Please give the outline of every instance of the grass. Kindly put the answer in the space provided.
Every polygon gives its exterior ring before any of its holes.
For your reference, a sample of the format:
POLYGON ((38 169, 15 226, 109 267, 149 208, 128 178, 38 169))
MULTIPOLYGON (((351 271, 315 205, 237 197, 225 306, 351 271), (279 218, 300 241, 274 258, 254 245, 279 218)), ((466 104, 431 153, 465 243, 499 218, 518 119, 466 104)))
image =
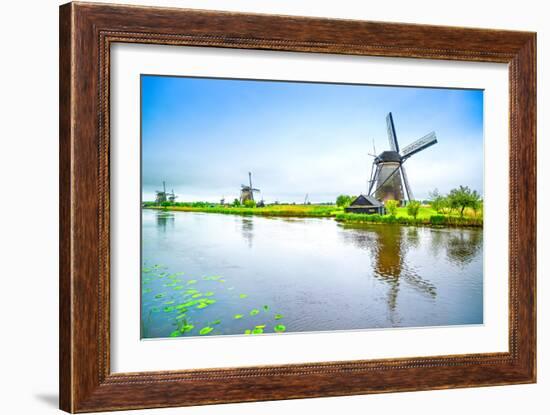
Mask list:
POLYGON ((470 209, 466 209, 462 218, 458 213, 449 211, 440 213, 428 206, 421 206, 418 214, 416 218, 408 215, 406 206, 398 208, 395 216, 349 213, 339 213, 334 217, 337 221, 349 223, 379 223, 424 226, 462 226, 483 227, 483 216, 482 212, 475 213, 470 209))
POLYGON ((163 207, 151 205, 145 207, 160 210, 228 214, 249 216, 254 215, 273 217, 298 217, 333 218, 340 222, 359 223, 384 223, 423 226, 470 226, 479 227, 483 226, 483 211, 475 212, 469 208, 465 209, 463 218, 458 212, 449 210, 439 213, 428 205, 421 206, 416 218, 408 215, 406 207, 398 207, 395 216, 351 213, 345 213, 343 208, 332 205, 304 205, 290 204, 268 205, 264 207, 235 207, 216 204, 208 205, 204 204, 200 206, 182 205, 176 205, 163 207))
POLYGON ((333 205, 292 205, 288 204, 270 205, 261 208, 257 207, 232 207, 215 204, 208 206, 170 206, 164 207, 152 206, 148 206, 149 208, 174 211, 196 212, 217 213, 225 214, 248 215, 272 216, 283 217, 335 217, 337 213, 343 213, 344 210, 333 205))

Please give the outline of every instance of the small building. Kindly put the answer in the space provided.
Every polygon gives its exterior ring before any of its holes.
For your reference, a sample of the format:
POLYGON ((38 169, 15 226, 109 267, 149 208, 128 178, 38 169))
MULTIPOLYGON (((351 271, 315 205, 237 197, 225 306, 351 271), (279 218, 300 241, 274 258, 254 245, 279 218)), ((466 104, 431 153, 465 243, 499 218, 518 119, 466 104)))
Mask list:
POLYGON ((355 199, 353 200, 349 206, 345 208, 345 213, 378 214, 382 215, 385 214, 385 209, 383 203, 378 200, 372 196, 366 195, 360 195, 355 199))

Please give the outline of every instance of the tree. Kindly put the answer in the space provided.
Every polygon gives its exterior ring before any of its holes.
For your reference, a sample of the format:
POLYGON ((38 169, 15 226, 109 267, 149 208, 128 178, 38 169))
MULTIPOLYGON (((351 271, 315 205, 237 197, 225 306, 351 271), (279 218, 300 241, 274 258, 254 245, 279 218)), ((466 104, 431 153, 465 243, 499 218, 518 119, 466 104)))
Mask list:
POLYGON ((336 205, 339 207, 345 207, 349 206, 352 201, 352 197, 348 195, 339 195, 336 200, 336 205))
POLYGON ((385 207, 388 212, 390 216, 395 216, 397 211, 398 205, 399 207, 399 202, 395 200, 386 200, 385 203, 385 207))
POLYGON ((429 193, 430 203, 431 207, 439 213, 441 213, 447 206, 448 208, 448 201, 446 197, 440 194, 437 188, 433 191, 429 193))
POLYGON ((256 202, 254 200, 248 199, 244 201, 244 206, 247 208, 252 208, 256 207, 256 202))
POLYGON ((407 204, 407 211, 408 215, 413 216, 416 220, 417 215, 418 215, 421 204, 419 201, 413 200, 407 204))
POLYGON ((240 199, 235 198, 232 204, 233 207, 237 207, 241 206, 241 204, 239 200, 240 199))
POLYGON ((467 186, 462 186, 462 185, 457 188, 451 190, 448 196, 450 207, 456 209, 460 210, 460 216, 462 217, 464 213, 465 207, 470 207, 476 211, 479 207, 481 199, 479 194, 475 190, 473 191, 467 186))

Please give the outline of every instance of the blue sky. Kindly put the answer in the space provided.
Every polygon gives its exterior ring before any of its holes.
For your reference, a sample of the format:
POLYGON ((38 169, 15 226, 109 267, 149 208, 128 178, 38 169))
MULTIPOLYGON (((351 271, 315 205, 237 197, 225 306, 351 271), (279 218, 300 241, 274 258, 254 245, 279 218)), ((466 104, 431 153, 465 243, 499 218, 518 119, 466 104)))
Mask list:
POLYGON ((405 164, 412 191, 417 199, 425 198, 434 187, 444 193, 459 185, 467 185, 483 194, 483 91, 469 90, 313 83, 171 77, 143 75, 141 79, 142 97, 142 192, 144 200, 154 200, 154 191, 161 188, 163 179, 176 192, 179 201, 207 200, 218 201, 223 195, 228 201, 238 197, 241 183, 246 183, 248 171, 253 172, 253 185, 261 189, 261 196, 268 202, 303 202, 306 192, 312 202, 332 202, 338 194, 365 194, 372 161, 373 141, 378 153, 389 148, 385 118, 389 111, 393 114, 397 136, 401 148, 433 130, 439 139, 437 144, 411 157, 405 164))

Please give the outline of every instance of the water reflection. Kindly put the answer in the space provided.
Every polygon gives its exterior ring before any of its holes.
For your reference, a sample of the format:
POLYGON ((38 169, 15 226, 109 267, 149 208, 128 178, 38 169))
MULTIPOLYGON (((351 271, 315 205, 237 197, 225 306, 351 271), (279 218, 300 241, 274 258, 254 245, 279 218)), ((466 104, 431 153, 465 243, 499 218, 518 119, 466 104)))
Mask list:
POLYGON ((175 217, 173 213, 160 211, 156 213, 156 219, 157 229, 162 232, 166 232, 167 228, 167 227, 172 228, 174 227, 175 217))
POLYGON ((254 235, 254 222, 253 218, 243 217, 241 220, 241 234, 243 238, 247 242, 248 248, 252 248, 252 246, 254 235))
POLYGON ((450 262, 460 266, 464 266, 472 261, 478 254, 482 247, 482 232, 469 232, 453 232, 447 241, 446 248, 447 256, 450 262))
POLYGON ((424 279, 411 267, 406 265, 406 257, 408 249, 417 249, 420 244, 420 238, 418 228, 397 226, 355 225, 343 225, 347 231, 343 235, 345 241, 355 246, 369 251, 374 277, 388 285, 387 301, 390 312, 392 322, 397 323, 393 314, 397 307, 401 281, 405 282, 413 289, 430 298, 435 298, 437 294, 436 286, 428 280, 424 279))

